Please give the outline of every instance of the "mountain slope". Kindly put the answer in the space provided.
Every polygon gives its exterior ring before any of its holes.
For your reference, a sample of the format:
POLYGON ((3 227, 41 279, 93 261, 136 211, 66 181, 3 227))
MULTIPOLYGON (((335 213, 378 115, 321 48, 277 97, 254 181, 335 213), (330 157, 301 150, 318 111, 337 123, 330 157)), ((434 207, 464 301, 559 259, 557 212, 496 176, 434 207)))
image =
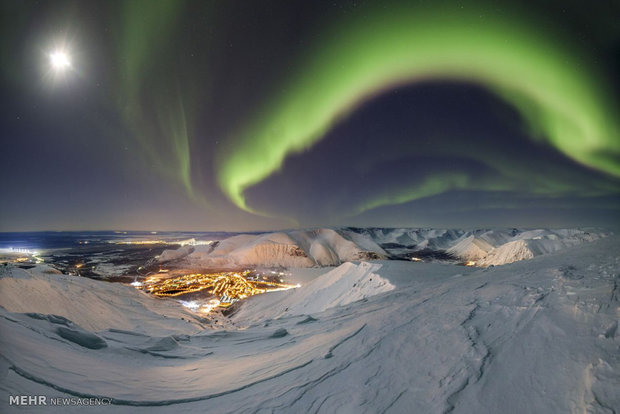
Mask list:
POLYGON ((178 262, 177 266, 200 267, 226 267, 247 266, 292 267, 335 266, 348 261, 387 258, 387 253, 371 239, 358 234, 342 230, 338 231, 330 229, 317 229, 313 230, 299 230, 287 232, 268 233, 257 235, 240 235, 231 237, 222 241, 214 248, 210 246, 197 246, 193 253, 187 255, 178 262))
MULTIPOLYGON (((63 290, 68 282, 64 277, 42 273, 41 268, 32 269, 26 279, 20 269, 8 269, 0 280, 14 280, 13 298, 0 295, 0 405, 4 412, 23 412, 23 407, 8 406, 9 395, 40 395, 64 397, 110 397, 112 405, 88 407, 90 413, 253 413, 257 412, 454 413, 606 413, 619 411, 620 361, 618 357, 620 334, 618 327, 620 238, 610 237, 501 267, 478 269, 441 264, 395 261, 367 264, 343 264, 294 291, 276 292, 250 298, 224 329, 208 329, 180 334, 172 326, 151 332, 142 325, 141 318, 131 320, 134 329, 117 330, 113 324, 103 329, 88 329, 68 319, 22 313, 34 308, 27 285, 44 281, 46 288, 63 290), (20 311, 8 311, 7 303, 12 300, 25 306, 20 311), (359 281, 363 285, 355 296, 359 281)), ((66 302, 86 321, 108 320, 98 306, 89 307, 75 290, 76 302, 66 302)), ((88 287, 105 302, 106 297, 113 304, 119 291, 110 283, 94 281, 88 287)), ((142 293, 126 290, 126 312, 142 312, 142 293)), ((83 406, 45 407, 43 412, 83 413, 83 406)))

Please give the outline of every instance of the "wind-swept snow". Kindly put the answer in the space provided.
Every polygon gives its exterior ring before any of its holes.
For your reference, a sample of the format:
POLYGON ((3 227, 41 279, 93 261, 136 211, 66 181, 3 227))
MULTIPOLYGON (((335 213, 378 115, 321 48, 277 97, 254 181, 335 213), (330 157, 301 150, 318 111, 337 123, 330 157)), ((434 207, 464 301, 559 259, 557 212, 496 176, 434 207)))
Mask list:
POLYGON ((620 304, 620 239, 609 237, 504 266, 482 269, 431 263, 390 262, 347 264, 325 272, 295 291, 274 292, 245 300, 226 328, 198 330, 199 322, 180 319, 181 310, 170 301, 156 300, 130 288, 116 284, 46 273, 43 266, 28 271, 11 268, 0 279, 0 406, 3 412, 84 412, 84 407, 45 407, 41 409, 8 406, 9 395, 33 394, 50 396, 111 397, 113 405, 87 408, 92 413, 214 412, 219 413, 293 412, 346 413, 567 413, 574 412, 607 413, 620 412, 620 373, 618 311, 620 304))
POLYGON ((381 264, 372 264, 363 262, 359 264, 346 263, 318 277, 302 288, 263 295, 254 296, 241 306, 241 311, 234 316, 233 320, 243 324, 251 322, 282 317, 288 315, 312 315, 337 306, 343 306, 353 302, 365 299, 371 296, 393 290, 394 286, 386 279, 380 276, 377 272, 382 266, 381 264))
POLYGON ((34 269, 27 270, 16 268, 10 269, 10 274, 0 277, 0 304, 7 312, 28 313, 36 313, 42 315, 56 315, 71 321, 82 328, 92 331, 98 331, 112 328, 151 334, 168 333, 192 333, 202 330, 205 325, 178 303, 154 297, 126 285, 98 281, 86 278, 60 274, 48 266, 42 265, 34 269))

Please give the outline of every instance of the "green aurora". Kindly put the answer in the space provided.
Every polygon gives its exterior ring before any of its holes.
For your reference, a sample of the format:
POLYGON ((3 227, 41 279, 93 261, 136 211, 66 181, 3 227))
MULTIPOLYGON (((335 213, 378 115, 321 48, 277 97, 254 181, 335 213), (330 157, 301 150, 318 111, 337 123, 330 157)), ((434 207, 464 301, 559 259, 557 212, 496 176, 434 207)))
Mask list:
POLYGON ((169 69, 157 63, 167 59, 166 50, 174 46, 184 3, 173 0, 150 1, 146 0, 133 0, 120 3, 119 15, 121 16, 117 48, 120 65, 120 80, 116 98, 118 107, 132 134, 146 154, 144 159, 152 168, 181 183, 187 194, 195 200, 202 201, 192 186, 190 167, 190 137, 188 133, 188 122, 183 98, 189 94, 181 92, 178 81, 170 77, 169 69))
MULTIPOLYGON (((518 110, 532 139, 547 143, 571 159, 613 177, 620 177, 620 142, 617 103, 607 92, 605 78, 582 53, 544 25, 515 12, 492 15, 487 12, 482 16, 474 10, 436 7, 432 10, 416 8, 377 9, 365 15, 357 14, 325 31, 317 44, 304 53, 297 68, 247 124, 220 149, 218 156, 217 181, 224 192, 238 207, 258 214, 246 201, 244 190, 262 181, 281 168, 288 155, 304 151, 323 138, 333 126, 369 99, 399 85, 438 79, 458 80, 483 85, 518 110)), ((456 189, 500 191, 511 190, 510 185, 500 180, 475 181, 463 174, 451 173, 428 178, 412 187, 380 192, 353 209, 353 215, 379 206, 402 203, 456 189)), ((528 189, 533 193, 575 190, 574 186, 540 178, 541 186, 528 189)), ((515 175, 514 168, 503 167, 503 175, 515 175)))
POLYGON ((620 27, 617 22, 619 3, 544 0, 535 4, 514 0, 376 0, 239 2, 185 0, 55 1, 22 0, 2 2, 5 31, 0 49, 3 57, 4 134, 2 171, 8 196, 0 204, 0 228, 6 231, 128 228, 138 230, 260 230, 301 226, 561 226, 620 225, 620 27), (59 50, 70 56, 71 70, 59 73, 50 64, 50 53, 59 50))

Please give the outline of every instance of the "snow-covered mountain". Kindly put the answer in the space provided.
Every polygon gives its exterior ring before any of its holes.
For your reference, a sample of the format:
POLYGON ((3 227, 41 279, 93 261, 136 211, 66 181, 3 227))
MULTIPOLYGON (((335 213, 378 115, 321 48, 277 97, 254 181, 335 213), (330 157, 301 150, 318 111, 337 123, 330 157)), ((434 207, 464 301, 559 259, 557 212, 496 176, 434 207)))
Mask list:
POLYGON ((463 239, 453 246, 446 250, 447 253, 467 261, 477 261, 486 257, 489 252, 494 249, 494 246, 482 238, 477 237, 473 235, 471 235, 463 239))
POLYGON ((70 320, 74 324, 86 330, 95 332, 110 329, 130 330, 137 334, 149 333, 149 335, 194 333, 206 328, 185 308, 175 301, 159 300, 130 286, 119 283, 104 283, 88 278, 65 275, 46 265, 42 265, 34 271, 19 269, 8 269, 4 274, 0 273, 0 305, 7 311, 19 313, 27 313, 30 318, 48 320, 47 314, 63 317, 56 322, 61 325, 65 325, 64 319, 70 320))
POLYGON ((596 232, 572 229, 565 229, 555 230, 539 229, 517 232, 513 231, 509 233, 504 231, 489 231, 474 237, 478 246, 483 245, 479 257, 470 256, 471 250, 465 252, 461 254, 454 252, 459 258, 474 261, 477 266, 485 267, 493 265, 502 265, 554 252, 584 243, 591 242, 607 235, 603 232, 596 232))
POLYGON ((557 251, 586 242, 591 242, 605 236, 604 234, 587 232, 538 230, 521 233, 511 240, 492 249, 476 263, 480 266, 501 265, 527 259, 557 251))
MULTIPOLYGON (((313 269, 316 277, 308 279, 309 269, 300 269, 306 280, 298 289, 257 295, 239 303, 233 316, 192 314, 172 300, 152 297, 129 286, 58 274, 44 264, 31 269, 3 266, 0 275, 0 412, 93 413, 254 413, 258 412, 377 413, 607 413, 620 412, 620 333, 617 310, 620 305, 620 238, 613 236, 503 266, 482 269, 445 264, 396 261, 344 264, 336 268, 313 269), (37 395, 86 401, 90 398, 108 399, 110 405, 85 407, 81 405, 35 407, 9 406, 10 395, 37 395)), ((540 239, 539 246, 550 248, 548 233, 542 232, 509 242, 522 246, 540 239)))
MULTIPOLYGON (((380 259, 387 259, 387 253, 369 237, 347 230, 315 229, 259 234, 245 234, 234 236, 211 245, 196 247, 175 258, 183 260, 176 265, 187 267, 230 267, 243 266, 292 267, 334 266, 349 261, 380 259)), ((167 259, 175 255, 166 251, 159 257, 167 259)))
POLYGON ((344 228, 303 230, 258 234, 240 234, 209 245, 183 247, 176 250, 166 250, 157 258, 161 262, 175 262, 174 265, 185 268, 220 268, 246 266, 285 267, 301 267, 334 266, 350 261, 411 257, 416 253, 440 253, 459 261, 483 267, 510 263, 548 253, 586 242, 590 242, 605 236, 604 232, 573 229, 550 230, 546 229, 529 230, 507 229, 487 230, 431 229, 344 228))
POLYGON ((444 250, 450 247, 468 233, 464 230, 454 229, 437 229, 415 228, 348 228, 348 230, 362 234, 369 237, 380 245, 408 247, 417 250, 427 249, 436 250, 444 250))
POLYGON ((561 229, 538 229, 534 230, 502 229, 453 230, 447 229, 373 229, 350 229, 371 238, 388 252, 399 254, 428 250, 442 251, 464 262, 483 267, 494 265, 501 265, 531 258, 539 255, 546 254, 579 244, 594 241, 609 234, 599 230, 561 229))
POLYGON ((268 301, 250 298, 250 305, 241 304, 241 311, 235 314, 235 319, 246 324, 266 319, 271 319, 304 314, 315 314, 339 306, 343 306, 353 302, 365 299, 371 296, 390 291, 396 288, 388 280, 380 275, 378 271, 382 266, 381 264, 363 262, 356 264, 347 262, 317 277, 304 285, 302 289, 297 289, 290 291, 274 292, 268 301))

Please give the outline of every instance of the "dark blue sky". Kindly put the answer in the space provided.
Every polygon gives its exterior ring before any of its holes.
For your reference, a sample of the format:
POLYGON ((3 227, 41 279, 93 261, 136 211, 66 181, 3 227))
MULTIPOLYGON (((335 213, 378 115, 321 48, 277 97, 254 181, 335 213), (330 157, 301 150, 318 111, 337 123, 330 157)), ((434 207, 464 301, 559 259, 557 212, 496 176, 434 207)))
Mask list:
MULTIPOLYGON (((316 145, 287 157, 281 169, 244 191, 248 206, 262 214, 245 212, 230 200, 217 181, 220 149, 247 119, 264 110, 309 48, 328 41, 324 28, 356 14, 372 20, 371 1, 313 2, 294 1, 240 2, 2 1, 2 146, 0 170, 4 185, 0 205, 0 231, 103 229, 157 230, 226 230, 235 231, 330 225, 380 226, 507 227, 618 226, 620 214, 620 179, 607 171, 583 165, 543 140, 532 139, 520 112, 482 84, 451 79, 435 79, 392 87, 368 100, 338 122, 316 145), (369 202, 432 181, 434 188, 455 177, 467 177, 467 184, 446 185, 444 190, 422 197, 377 205, 369 202), (64 46, 72 58, 72 70, 59 74, 50 69, 49 52, 64 46)), ((614 16, 620 15, 618 2, 597 2, 585 10, 582 2, 544 0, 529 8, 534 17, 559 27, 570 47, 586 51, 615 97, 620 95, 620 29, 614 16)), ((445 2, 451 7, 479 7, 482 15, 489 8, 465 2, 445 2)), ((494 12, 506 10, 516 2, 492 2, 494 12)), ((618 154, 610 153, 611 162, 620 165, 618 154)), ((426 8, 430 2, 417 1, 414 7, 426 8)))

